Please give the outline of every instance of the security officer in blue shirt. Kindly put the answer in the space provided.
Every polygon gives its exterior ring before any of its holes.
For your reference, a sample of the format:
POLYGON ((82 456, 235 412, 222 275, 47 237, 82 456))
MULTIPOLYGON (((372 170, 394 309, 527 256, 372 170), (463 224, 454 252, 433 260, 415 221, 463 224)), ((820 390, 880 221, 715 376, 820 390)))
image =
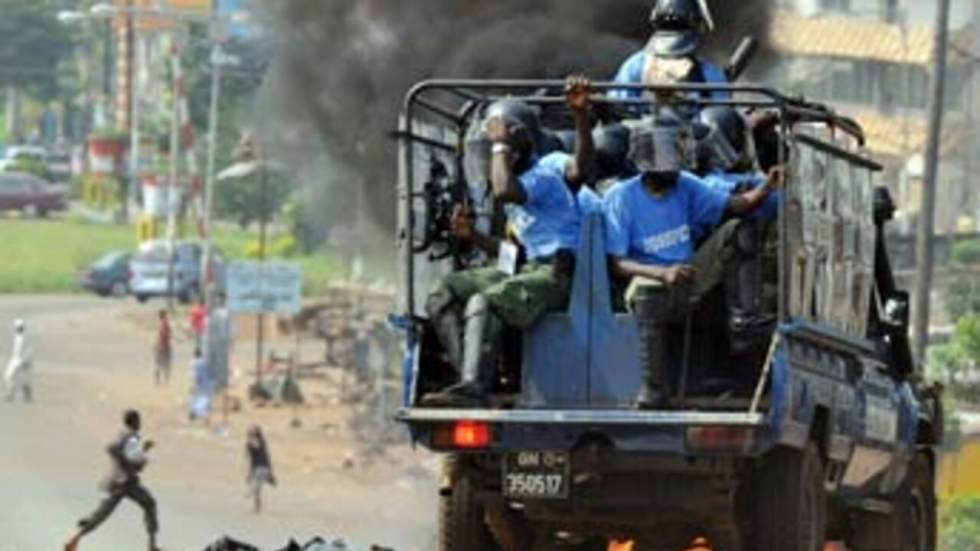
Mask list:
MULTIPOLYGON (((733 240, 734 257, 725 276, 726 294, 731 314, 730 319, 735 352, 752 339, 748 331, 755 327, 764 327, 776 310, 778 270, 778 240, 776 220, 778 216, 781 192, 771 194, 739 227, 733 240)), ((766 177, 756 169, 756 160, 751 153, 751 136, 746 118, 734 108, 726 106, 712 106, 701 110, 698 121, 706 130, 706 134, 700 141, 699 146, 705 157, 704 181, 713 190, 728 195, 735 194, 765 185, 766 177)))
POLYGON ((649 123, 634 129, 631 154, 641 174, 612 188, 604 198, 604 215, 608 251, 614 276, 631 280, 626 300, 641 330, 641 358, 646 368, 643 386, 635 402, 638 408, 654 408, 666 405, 667 395, 664 369, 665 357, 664 330, 687 315, 690 305, 721 282, 725 264, 730 256, 730 241, 736 224, 728 223, 718 228, 725 219, 749 214, 765 201, 781 182, 781 171, 774 171, 766 185, 733 195, 720 193, 711 189, 699 178, 683 170, 688 165, 683 128, 676 120, 648 119, 649 123))
MULTIPOLYGON (((728 84, 728 78, 723 70, 696 54, 704 36, 713 29, 713 23, 709 10, 702 0, 658 0, 651 14, 651 22, 655 31, 644 49, 634 54, 623 63, 614 79, 616 83, 635 84, 649 84, 678 82, 687 83, 728 84)), ((644 96, 640 90, 613 90, 610 95, 617 98, 635 98, 644 96)), ((701 94, 708 99, 729 99, 730 95, 726 90, 701 94)))
POLYGON ((526 104, 515 100, 502 100, 490 105, 485 115, 486 136, 493 144, 490 165, 490 183, 495 200, 503 203, 510 228, 524 251, 526 262, 518 267, 518 250, 514 243, 475 233, 465 216, 454 217, 455 234, 465 240, 470 240, 497 257, 497 266, 453 273, 445 278, 427 300, 427 311, 450 359, 460 369, 461 381, 445 390, 423 396, 422 405, 430 407, 462 407, 483 405, 495 377, 496 357, 501 332, 504 326, 525 329, 537 321, 546 311, 566 307, 569 297, 582 216, 578 201, 581 186, 590 179, 594 155, 589 114, 589 82, 583 79, 569 79, 567 99, 575 121, 577 137, 576 154, 539 158, 540 125, 536 111, 526 104), (462 305, 465 309, 462 321, 458 316, 462 305), (462 343, 457 339, 461 325, 463 335, 462 343))

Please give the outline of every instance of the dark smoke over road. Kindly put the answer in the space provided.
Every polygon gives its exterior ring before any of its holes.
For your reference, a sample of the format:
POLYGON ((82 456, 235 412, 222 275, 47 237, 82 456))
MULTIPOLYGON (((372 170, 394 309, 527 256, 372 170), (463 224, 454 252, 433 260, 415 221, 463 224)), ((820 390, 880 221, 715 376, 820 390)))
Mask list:
MULTIPOLYGON (((457 77, 560 78, 579 71, 598 79, 610 78, 624 57, 642 45, 649 34, 648 14, 653 0, 278 0, 258 3, 275 30, 275 59, 264 101, 269 118, 286 129, 286 148, 298 157, 316 148, 327 156, 326 169, 317 170, 317 185, 335 190, 330 193, 313 193, 332 203, 355 196, 355 186, 364 186, 373 219, 384 228, 394 225, 395 147, 385 136, 396 124, 401 95, 416 81, 429 77, 457 77)), ((770 0, 711 0, 718 30, 710 36, 707 55, 721 64, 741 36, 749 32, 764 38, 770 0)))

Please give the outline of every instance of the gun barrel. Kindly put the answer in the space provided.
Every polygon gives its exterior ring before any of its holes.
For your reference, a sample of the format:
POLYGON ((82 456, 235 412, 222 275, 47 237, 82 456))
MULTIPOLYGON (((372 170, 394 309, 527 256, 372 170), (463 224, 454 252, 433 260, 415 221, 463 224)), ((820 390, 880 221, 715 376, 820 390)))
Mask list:
POLYGON ((742 40, 732 55, 728 64, 725 69, 726 76, 730 82, 734 82, 740 78, 758 51, 759 42, 754 36, 746 36, 742 40))

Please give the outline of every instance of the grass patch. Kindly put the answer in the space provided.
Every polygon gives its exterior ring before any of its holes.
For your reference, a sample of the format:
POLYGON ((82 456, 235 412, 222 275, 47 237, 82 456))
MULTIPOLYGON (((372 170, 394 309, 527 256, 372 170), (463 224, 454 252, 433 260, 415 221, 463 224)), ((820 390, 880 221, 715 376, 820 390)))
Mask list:
MULTIPOLYGON (((94 223, 69 217, 62 219, 43 220, 8 218, 0 221, 0 294, 61 293, 79 292, 78 275, 89 264, 105 253, 118 250, 132 250, 136 248, 136 230, 131 226, 94 223)), ((319 254, 289 259, 300 263, 303 269, 305 295, 318 295, 333 279, 345 275, 341 260, 335 255, 325 252, 319 254)), ((243 259, 248 243, 255 239, 254 233, 223 227, 215 232, 215 241, 229 259, 243 259)))

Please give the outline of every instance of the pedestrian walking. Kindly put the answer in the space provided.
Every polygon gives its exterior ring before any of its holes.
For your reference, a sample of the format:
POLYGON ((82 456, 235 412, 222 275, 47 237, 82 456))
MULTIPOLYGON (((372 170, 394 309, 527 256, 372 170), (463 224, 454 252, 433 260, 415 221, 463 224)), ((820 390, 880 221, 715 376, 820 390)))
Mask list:
POLYGON ((266 484, 275 486, 276 482, 266 441, 260 428, 255 424, 248 432, 246 442, 246 453, 248 465, 247 483, 249 494, 253 501, 253 509, 255 513, 261 512, 262 506, 261 495, 262 487, 266 484))
POLYGON ((7 392, 6 397, 7 401, 13 401, 19 392, 25 402, 31 402, 33 398, 32 382, 33 368, 33 351, 27 335, 25 320, 17 319, 14 324, 13 349, 5 373, 4 379, 7 392))
POLYGON ((207 361, 200 349, 195 349, 191 367, 193 378, 193 387, 189 410, 189 417, 192 421, 196 419, 203 419, 207 421, 210 415, 212 397, 214 390, 214 384, 207 361))
POLYGON ((203 302, 199 300, 190 308, 188 322, 191 335, 194 340, 194 348, 203 349, 203 340, 206 326, 207 310, 203 302))
POLYGON ((156 535, 158 531, 158 520, 155 500, 147 489, 140 481, 139 474, 148 464, 147 452, 154 446, 151 440, 143 440, 140 434, 141 424, 140 414, 135 410, 127 410, 123 415, 124 431, 106 447, 113 466, 109 474, 100 486, 107 494, 93 513, 78 522, 78 530, 65 545, 64 551, 75 551, 81 539, 93 531, 109 518, 119 504, 124 498, 132 501, 143 509, 145 526, 148 536, 148 551, 159 551, 156 545, 156 535))
POLYGON ((154 349, 155 355, 155 385, 169 384, 173 351, 172 346, 172 331, 167 311, 162 309, 158 313, 158 325, 154 349))

